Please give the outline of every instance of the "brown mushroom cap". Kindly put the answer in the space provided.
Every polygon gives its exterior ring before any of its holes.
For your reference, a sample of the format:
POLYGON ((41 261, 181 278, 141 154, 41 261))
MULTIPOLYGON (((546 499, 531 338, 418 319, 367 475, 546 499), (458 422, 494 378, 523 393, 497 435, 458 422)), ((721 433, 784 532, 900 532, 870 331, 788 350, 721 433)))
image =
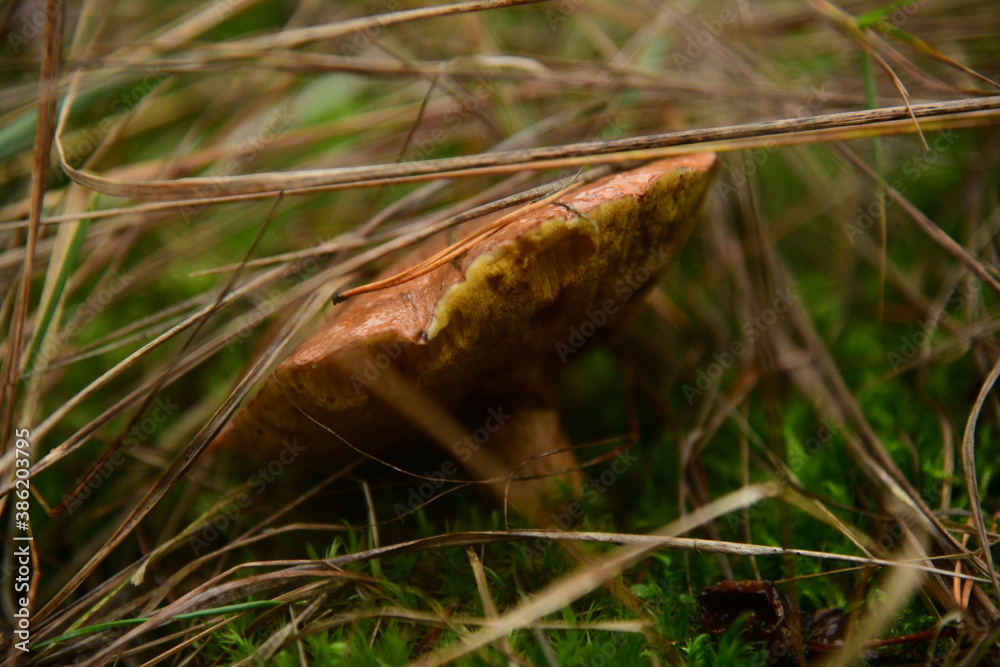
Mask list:
MULTIPOLYGON (((273 372, 257 395, 218 437, 217 444, 262 458, 294 438, 310 457, 333 461, 356 455, 317 421, 361 449, 372 453, 399 442, 410 430, 386 396, 393 388, 372 391, 373 382, 392 383, 392 378, 403 378, 448 409, 506 377, 542 378, 561 362, 557 346, 570 344, 571 331, 597 310, 604 314, 602 331, 620 322, 666 269, 690 233, 716 164, 715 154, 702 153, 661 160, 631 171, 612 175, 515 218, 493 234, 477 240, 461 257, 407 282, 351 298, 273 372)), ((443 236, 403 262, 408 268, 446 246, 443 236)), ((485 223, 476 220, 459 231, 462 239, 485 223)))

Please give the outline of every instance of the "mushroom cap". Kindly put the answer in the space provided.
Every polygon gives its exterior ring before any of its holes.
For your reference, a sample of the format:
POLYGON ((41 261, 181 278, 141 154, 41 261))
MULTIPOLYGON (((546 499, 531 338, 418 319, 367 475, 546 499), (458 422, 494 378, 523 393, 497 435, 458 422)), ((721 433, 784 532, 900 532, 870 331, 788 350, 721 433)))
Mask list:
MULTIPOLYGON (((310 458, 339 459, 356 454, 329 431, 372 453, 396 443, 411 432, 392 404, 393 379, 402 378, 449 409, 506 376, 536 378, 549 374, 565 357, 565 345, 575 351, 580 340, 618 325, 662 275, 688 237, 717 164, 713 153, 699 153, 660 160, 634 170, 608 176, 548 204, 518 215, 493 234, 480 238, 456 259, 405 283, 352 297, 272 373, 259 392, 218 437, 217 444, 260 458, 281 448, 283 442, 295 439, 310 458), (372 391, 375 382, 383 383, 379 392, 372 391)), ((407 268, 447 246, 443 234, 403 261, 407 268)), ((467 223, 459 231, 459 240, 491 221, 487 218, 467 223)), ((400 269, 396 265, 384 273, 394 276, 400 269)))

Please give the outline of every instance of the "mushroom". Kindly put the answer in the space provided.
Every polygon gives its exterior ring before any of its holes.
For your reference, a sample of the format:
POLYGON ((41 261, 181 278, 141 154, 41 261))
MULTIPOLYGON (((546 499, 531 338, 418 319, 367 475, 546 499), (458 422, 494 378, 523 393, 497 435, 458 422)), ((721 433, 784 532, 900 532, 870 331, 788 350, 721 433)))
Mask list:
MULTIPOLYGON (((559 425, 554 378, 557 368, 589 340, 621 323, 666 270, 691 231, 716 166, 715 154, 700 153, 669 158, 604 178, 542 206, 529 206, 477 235, 491 220, 472 221, 459 229, 458 238, 468 240, 463 252, 436 268, 389 287, 352 297, 267 378, 259 392, 218 437, 216 444, 266 461, 292 442, 305 460, 336 466, 364 454, 382 458, 396 449, 411 449, 423 429, 445 446, 444 458, 434 470, 452 478, 460 463, 480 478, 514 478, 491 487, 534 523, 539 523, 559 493, 579 491, 582 478, 559 425), (465 415, 465 430, 448 415, 465 415)), ((429 240, 401 265, 409 268, 447 247, 445 236, 429 240)), ((399 273, 399 265, 388 268, 387 276, 399 273)))

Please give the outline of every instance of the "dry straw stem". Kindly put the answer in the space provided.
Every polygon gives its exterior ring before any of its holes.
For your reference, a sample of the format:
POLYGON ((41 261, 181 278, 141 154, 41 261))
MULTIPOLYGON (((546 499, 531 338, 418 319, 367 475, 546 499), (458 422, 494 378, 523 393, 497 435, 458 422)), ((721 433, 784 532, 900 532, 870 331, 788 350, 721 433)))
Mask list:
MULTIPOLYGON (((443 665, 472 652, 516 630, 528 627, 542 617, 565 607, 668 543, 674 548, 688 549, 699 552, 715 552, 745 555, 792 555, 814 558, 827 558, 887 566, 900 566, 904 570, 946 573, 921 563, 906 564, 885 560, 825 554, 810 551, 675 537, 716 518, 763 500, 769 494, 762 485, 742 488, 701 507, 687 516, 661 528, 648 536, 619 536, 603 533, 597 534, 594 539, 626 545, 588 566, 584 566, 541 590, 525 602, 503 615, 498 621, 475 633, 461 638, 458 643, 412 663, 424 667, 443 665)), ((540 535, 545 539, 562 539, 574 533, 558 532, 540 535)))
MULTIPOLYGON (((185 354, 192 345, 205 322, 220 309, 226 296, 233 288, 240 276, 240 272, 236 271, 229 279, 207 310, 205 318, 198 321, 192 328, 186 340, 168 367, 149 388, 139 408, 111 446, 107 447, 101 457, 91 466, 90 470, 51 512, 55 516, 61 515, 69 505, 73 503, 113 454, 120 449, 126 436, 138 425, 147 409, 151 406, 159 393, 166 384, 170 375, 170 371, 184 360, 185 354)), ((279 195, 265 224, 261 225, 253 242, 247 251, 247 256, 244 260, 251 255, 268 227, 274 212, 282 200, 279 195)))
POLYGON ((688 146, 822 130, 847 128, 903 119, 933 118, 1000 108, 1000 95, 926 104, 830 114, 697 130, 690 130, 608 141, 586 142, 555 147, 506 151, 473 156, 388 165, 235 176, 185 178, 171 181, 125 181, 106 178, 75 169, 68 164, 61 142, 57 143, 63 169, 78 184, 106 195, 150 200, 197 199, 207 190, 226 196, 283 192, 290 195, 298 190, 332 189, 348 185, 359 187, 442 178, 466 177, 523 169, 527 166, 540 169, 609 161, 606 155, 681 146, 688 146))
POLYGON ((992 543, 989 537, 986 522, 982 508, 982 499, 979 490, 975 453, 975 437, 976 427, 982 408, 1000 376, 1000 357, 983 384, 969 417, 962 440, 961 459, 973 519, 983 558, 988 568, 987 572, 991 578, 994 591, 1000 599, 1000 578, 995 567, 991 549, 992 543))
POLYGON ((907 199, 848 149, 841 148, 841 153, 847 157, 856 167, 879 185, 920 227, 934 242, 965 265, 981 280, 1000 295, 1000 281, 987 268, 981 260, 971 255, 968 251, 949 236, 907 199))
POLYGON ((154 484, 125 519, 120 523, 112 536, 72 578, 36 615, 40 619, 55 611, 90 575, 115 547, 135 530, 140 521, 151 511, 188 471, 249 392, 252 386, 266 374, 270 361, 284 346, 298 329, 315 314, 326 300, 322 294, 304 304, 286 324, 259 360, 240 381, 233 391, 179 456, 154 484))
MULTIPOLYGON (((696 147, 684 145, 638 150, 607 156, 585 156, 503 167, 480 168, 475 171, 447 174, 450 178, 556 167, 575 167, 628 160, 650 160, 700 150, 725 153, 757 149, 878 137, 951 129, 972 128, 993 125, 1000 116, 1000 105, 986 110, 926 117, 917 125, 909 117, 894 121, 881 121, 866 125, 855 125, 776 135, 765 133, 737 139, 707 139, 696 147)), ((406 180, 381 179, 372 181, 280 190, 267 190, 234 195, 205 195, 188 198, 169 197, 165 200, 86 211, 86 219, 97 220, 135 214, 166 213, 192 206, 229 204, 274 198, 280 191, 289 197, 357 187, 375 187, 402 183, 406 180)), ((287 254, 286 259, 353 247, 362 242, 363 235, 352 238, 352 232, 346 232, 324 248, 287 254)), ((501 208, 542 194, 557 185, 534 188, 494 204, 501 208)), ((44 226, 77 221, 84 217, 79 212, 43 216, 38 222, 44 226)), ((17 265, 24 259, 15 247, 0 257, 0 269, 17 265)), ((0 222, 0 230, 27 227, 30 221, 26 218, 0 222)), ((21 206, 16 205, 0 210, 0 217, 16 217, 21 206)), ((490 211, 485 209, 477 212, 469 211, 465 220, 490 211)), ((247 266, 257 266, 269 260, 253 260, 247 266)), ((408 180, 428 180, 428 176, 408 180)))
MULTIPOLYGON (((902 522, 911 545, 919 542, 919 536, 927 534, 935 549, 945 556, 961 555, 975 569, 992 579, 994 575, 992 567, 981 557, 965 548, 942 523, 895 461, 863 412, 856 396, 843 379, 842 373, 815 328, 814 324, 798 303, 789 308, 788 315, 795 330, 808 351, 812 365, 794 369, 792 377, 816 403, 819 414, 830 415, 837 422, 850 422, 854 432, 844 432, 845 442, 860 469, 876 487, 886 489, 887 493, 878 499, 890 516, 899 516, 898 507, 903 507, 907 520, 902 522)), ((772 246, 765 244, 766 271, 772 284, 789 284, 789 271, 770 250, 772 246)), ((974 587, 975 602, 993 616, 997 614, 995 604, 980 587, 974 587)), ((776 345, 778 349, 793 350, 796 346, 779 331, 776 345)))
POLYGON ((39 96, 39 110, 32 159, 32 182, 30 196, 30 216, 23 263, 20 268, 20 282, 16 293, 0 386, 0 403, 3 407, 0 413, 0 452, 7 452, 10 438, 13 432, 16 393, 20 375, 25 321, 29 310, 30 290, 35 252, 39 237, 39 221, 42 215, 46 178, 48 171, 53 138, 52 131, 57 96, 55 88, 61 59, 64 5, 53 0, 46 0, 45 8, 47 17, 44 30, 39 96))
POLYGON ((275 34, 234 40, 229 42, 210 46, 210 50, 219 50, 231 56, 230 50, 238 56, 248 50, 251 52, 294 48, 313 42, 338 38, 361 32, 373 27, 378 28, 441 17, 541 2, 543 0, 480 0, 392 12, 375 17, 367 17, 310 27, 287 29, 275 34))
MULTIPOLYGON (((888 627, 897 613, 902 609, 904 604, 919 590, 922 575, 917 569, 906 567, 894 567, 884 573, 884 582, 878 586, 883 595, 876 603, 871 605, 865 610, 856 627, 851 629, 842 649, 834 656, 831 664, 835 667, 846 667, 857 664, 864 658, 864 647, 867 642, 880 636, 888 627)), ((915 544, 905 545, 899 557, 900 561, 920 559, 922 549, 915 544)))
POLYGON ((529 627, 543 616, 561 608, 598 587, 652 552, 665 548, 746 556, 793 556, 858 564, 863 567, 887 567, 979 582, 988 580, 927 565, 923 557, 908 561, 864 557, 800 549, 681 537, 676 536, 735 510, 759 502, 771 493, 763 485, 740 489, 701 508, 686 517, 647 535, 600 532, 516 530, 498 532, 472 531, 440 535, 352 553, 322 561, 273 561, 242 564, 218 576, 160 610, 144 623, 120 637, 92 660, 94 665, 113 654, 117 648, 168 622, 176 615, 224 604, 261 590, 303 577, 340 580, 343 576, 365 581, 362 575, 349 575, 341 569, 350 564, 406 553, 520 541, 584 542, 621 545, 619 549, 552 584, 525 603, 495 620, 483 620, 484 628, 461 643, 428 659, 430 664, 441 664, 501 638, 514 630, 529 627), (287 569, 226 583, 237 572, 266 567, 283 567, 287 569))

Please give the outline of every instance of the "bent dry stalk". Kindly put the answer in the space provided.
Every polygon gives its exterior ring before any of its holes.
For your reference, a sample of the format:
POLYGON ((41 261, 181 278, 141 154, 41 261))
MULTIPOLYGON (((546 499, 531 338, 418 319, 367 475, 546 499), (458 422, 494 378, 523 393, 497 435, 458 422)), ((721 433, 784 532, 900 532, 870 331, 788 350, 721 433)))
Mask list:
MULTIPOLYGON (((507 224, 477 239, 456 259, 408 281, 354 297, 336 308, 336 314, 278 366, 257 395, 219 436, 215 444, 265 461, 271 451, 292 438, 305 445, 304 458, 334 466, 366 454, 384 456, 410 447, 420 429, 448 449, 469 434, 451 415, 477 414, 501 404, 513 414, 464 465, 479 479, 500 479, 490 487, 532 521, 542 521, 560 488, 580 491, 582 480, 559 424, 555 403, 554 371, 560 364, 559 344, 574 345, 570 331, 600 307, 602 333, 621 323, 635 307, 657 280, 645 280, 624 299, 620 286, 640 271, 662 275, 690 234, 716 167, 715 154, 702 153, 670 158, 599 180, 546 205, 512 216, 507 224), (537 478, 507 483, 510 476, 537 478)), ((384 275, 393 276, 446 248, 446 237, 431 240, 384 275)), ((490 217, 468 223, 458 231, 459 242, 497 219, 490 217)))

